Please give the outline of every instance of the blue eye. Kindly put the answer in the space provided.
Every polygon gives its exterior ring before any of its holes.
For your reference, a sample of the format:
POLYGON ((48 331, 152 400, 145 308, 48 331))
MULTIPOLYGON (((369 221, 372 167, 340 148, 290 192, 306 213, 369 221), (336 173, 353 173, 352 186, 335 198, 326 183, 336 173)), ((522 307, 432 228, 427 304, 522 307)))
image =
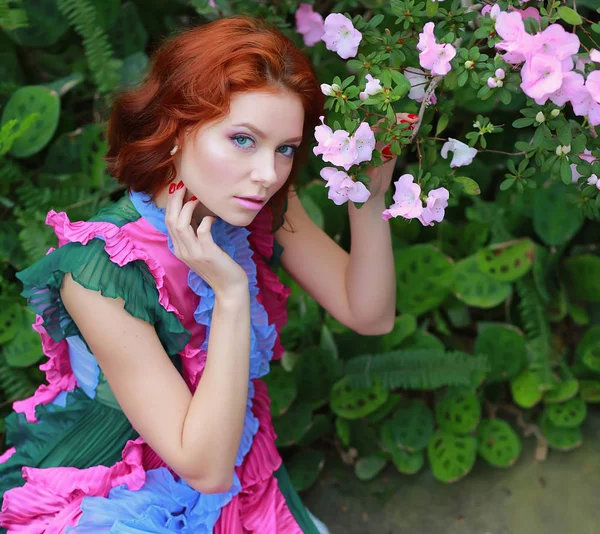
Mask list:
POLYGON ((288 157, 293 157, 298 147, 291 145, 284 145, 278 149, 282 154, 288 157), (280 149, 288 149, 288 151, 283 151, 280 149))
POLYGON ((232 140, 236 145, 237 146, 241 148, 249 148, 251 143, 253 139, 247 136, 243 135, 237 135, 230 138, 232 139, 232 140), (250 141, 248 142, 245 141, 250 141))

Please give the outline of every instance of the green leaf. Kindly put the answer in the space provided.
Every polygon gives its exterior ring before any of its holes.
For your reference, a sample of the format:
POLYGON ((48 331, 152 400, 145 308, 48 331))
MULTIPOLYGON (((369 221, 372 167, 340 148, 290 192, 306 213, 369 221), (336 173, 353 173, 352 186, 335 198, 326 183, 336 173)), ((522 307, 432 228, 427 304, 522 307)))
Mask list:
POLYGON ((437 13, 439 6, 439 5, 437 1, 428 1, 426 5, 426 14, 429 18, 434 17, 437 13))
POLYGON ((468 177, 464 176, 460 176, 453 178, 456 182, 460 183, 463 188, 463 191, 468 195, 479 195, 481 192, 479 185, 476 181, 468 177))
POLYGON ((519 118, 512 123, 513 128, 522 128, 527 127, 533 124, 535 120, 528 118, 519 118))
POLYGON ((558 14, 560 18, 569 24, 574 25, 580 25, 583 21, 580 15, 576 11, 571 8, 564 6, 558 7, 558 14))
POLYGON ((437 124, 436 131, 436 136, 437 136, 443 132, 446 128, 449 122, 449 115, 445 114, 443 114, 439 119, 437 124))
POLYGON ((383 20, 385 15, 379 14, 373 17, 368 23, 368 27, 371 29, 377 27, 383 20))

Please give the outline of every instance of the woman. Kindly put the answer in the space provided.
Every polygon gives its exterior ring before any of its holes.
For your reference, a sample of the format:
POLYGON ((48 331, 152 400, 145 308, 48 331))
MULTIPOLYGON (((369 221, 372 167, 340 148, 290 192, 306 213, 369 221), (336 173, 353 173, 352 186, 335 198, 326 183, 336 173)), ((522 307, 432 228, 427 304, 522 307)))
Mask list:
POLYGON ((310 516, 290 484, 277 453, 266 388, 261 378, 268 373, 270 360, 282 356, 279 333, 286 319, 285 306, 288 292, 270 269, 275 241, 283 250, 280 263, 302 287, 339 321, 365 336, 390 332, 394 320, 395 284, 389 227, 381 217, 393 161, 372 173, 371 197, 360 210, 349 206, 353 250, 349 255, 312 223, 290 186, 304 158, 323 105, 319 84, 306 58, 285 36, 258 20, 234 16, 183 33, 166 42, 155 54, 150 75, 140 87, 117 97, 108 125, 108 169, 129 191, 120 201, 85 222, 70 222, 64 213, 49 212, 47 220, 58 236, 59 248, 19 274, 49 361, 43 366, 48 380, 32 398, 14 403, 15 412, 7 418, 7 441, 12 447, 1 457, 0 490, 4 494, 0 525, 12 532, 179 532, 224 534, 326 532, 325 527, 310 516), (280 224, 286 203, 285 226, 280 224))

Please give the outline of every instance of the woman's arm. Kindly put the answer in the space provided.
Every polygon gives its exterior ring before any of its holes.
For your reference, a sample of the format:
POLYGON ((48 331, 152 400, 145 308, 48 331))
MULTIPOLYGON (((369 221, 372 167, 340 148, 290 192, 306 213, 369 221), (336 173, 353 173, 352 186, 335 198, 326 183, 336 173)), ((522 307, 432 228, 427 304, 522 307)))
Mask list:
POLYGON ((196 391, 193 395, 164 350, 152 325, 134 317, 124 310, 124 300, 105 297, 74 282, 70 275, 66 275, 61 290, 62 300, 96 358, 118 402, 135 429, 166 463, 191 486, 202 493, 216 493, 228 490, 232 483, 236 456, 241 438, 246 409, 249 373, 250 315, 249 291, 235 285, 230 292, 217 294, 211 326, 206 367, 196 391))
POLYGON ((380 217, 385 208, 383 199, 370 199, 358 210, 352 204, 349 208, 351 235, 351 250, 350 255, 315 224, 305 211, 296 193, 290 192, 286 217, 288 222, 276 234, 276 239, 285 248, 281 258, 282 265, 302 288, 306 291, 334 317, 343 324, 363 335, 378 335, 390 332, 394 322, 396 297, 394 267, 389 224, 380 217))

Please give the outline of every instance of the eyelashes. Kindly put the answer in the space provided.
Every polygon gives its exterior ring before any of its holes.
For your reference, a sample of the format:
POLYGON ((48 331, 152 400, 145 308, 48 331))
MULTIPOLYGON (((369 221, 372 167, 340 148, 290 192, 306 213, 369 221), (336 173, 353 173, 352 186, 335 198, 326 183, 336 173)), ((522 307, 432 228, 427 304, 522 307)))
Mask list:
MULTIPOLYGON (((246 135, 242 135, 238 134, 230 137, 235 146, 243 150, 249 150, 254 142, 254 139, 246 135)), ((277 149, 279 153, 287 157, 292 158, 296 152, 299 146, 291 145, 283 145, 277 149), (279 150, 281 148, 286 148, 291 150, 288 152, 283 152, 279 150)))

